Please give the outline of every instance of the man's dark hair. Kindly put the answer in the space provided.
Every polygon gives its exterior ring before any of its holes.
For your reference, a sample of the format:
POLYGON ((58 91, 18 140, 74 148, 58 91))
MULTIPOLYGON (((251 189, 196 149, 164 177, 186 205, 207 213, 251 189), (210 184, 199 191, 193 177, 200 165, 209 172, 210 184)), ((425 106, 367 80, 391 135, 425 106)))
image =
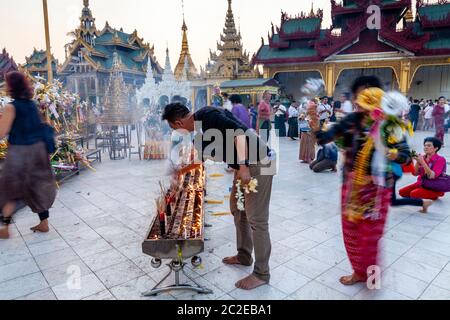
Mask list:
POLYGON ((442 146, 442 141, 434 137, 429 137, 424 140, 424 144, 431 142, 433 144, 434 148, 436 148, 438 149, 437 152, 441 150, 442 146))
POLYGON ((351 91, 354 96, 360 88, 363 87, 364 89, 373 87, 382 89, 383 88, 380 80, 375 76, 361 76, 356 79, 353 83, 351 87, 351 91))
POLYGON ((221 94, 223 95, 222 96, 226 98, 230 97, 229 96, 229 94, 225 92, 221 94))
POLYGON ((415 98, 414 103, 418 104, 416 103, 419 103, 419 101, 420 100, 416 99, 415 98))
POLYGON ((443 96, 441 96, 441 98, 440 96, 438 100, 445 99, 447 99, 443 96))
POLYGON ((170 122, 174 122, 185 117, 189 114, 190 110, 184 105, 178 102, 176 103, 172 103, 167 105, 164 110, 162 117, 162 121, 166 120, 170 122))
POLYGON ((232 94, 234 95, 231 95, 229 99, 232 104, 242 104, 242 99, 240 95, 232 94))

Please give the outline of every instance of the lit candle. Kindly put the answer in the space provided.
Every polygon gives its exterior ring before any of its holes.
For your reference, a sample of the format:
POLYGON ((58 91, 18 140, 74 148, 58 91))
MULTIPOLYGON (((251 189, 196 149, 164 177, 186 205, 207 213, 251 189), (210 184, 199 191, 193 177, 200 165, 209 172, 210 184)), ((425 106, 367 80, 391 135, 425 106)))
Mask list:
POLYGON ((184 232, 184 238, 187 239, 187 230, 185 227, 184 232))

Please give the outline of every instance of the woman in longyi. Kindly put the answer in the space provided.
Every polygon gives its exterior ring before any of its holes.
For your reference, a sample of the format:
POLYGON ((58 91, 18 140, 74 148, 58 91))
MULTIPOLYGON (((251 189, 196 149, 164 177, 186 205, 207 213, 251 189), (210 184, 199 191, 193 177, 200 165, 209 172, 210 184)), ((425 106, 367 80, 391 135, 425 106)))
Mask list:
POLYGON ((399 92, 393 95, 385 94, 381 87, 380 81, 375 77, 362 77, 355 80, 352 90, 358 110, 348 115, 326 131, 321 131, 314 101, 309 105, 308 112, 312 120, 312 128, 317 138, 319 144, 325 144, 335 140, 345 151, 345 161, 343 171, 343 179, 341 200, 342 220, 344 242, 348 256, 354 271, 352 275, 341 277, 340 282, 345 285, 352 285, 358 282, 365 282, 371 274, 371 267, 378 265, 378 243, 383 234, 391 198, 393 180, 390 166, 391 160, 403 164, 410 159, 410 151, 405 139, 407 127, 397 115, 398 101, 402 102, 402 96, 398 98, 399 92))
POLYGON ((7 105, 4 113, 0 119, 0 139, 8 135, 9 148, 4 167, 0 176, 0 209, 2 210, 4 227, 0 227, 0 239, 5 239, 9 237, 8 227, 11 222, 11 216, 15 210, 16 202, 20 200, 30 207, 33 212, 39 214, 40 224, 30 229, 35 232, 49 232, 49 227, 48 223, 49 211, 56 197, 56 182, 51 168, 49 156, 49 145, 54 145, 54 141, 49 141, 48 126, 42 121, 36 104, 32 101, 33 91, 28 81, 21 72, 10 72, 6 77, 7 92, 14 99, 12 103, 7 105))

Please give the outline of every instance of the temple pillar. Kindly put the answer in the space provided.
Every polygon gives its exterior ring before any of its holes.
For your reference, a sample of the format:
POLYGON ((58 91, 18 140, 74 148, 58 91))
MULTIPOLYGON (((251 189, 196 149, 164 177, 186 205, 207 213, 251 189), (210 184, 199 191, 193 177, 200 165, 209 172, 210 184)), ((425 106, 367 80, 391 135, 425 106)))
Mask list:
POLYGON ((403 60, 401 63, 400 77, 399 82, 399 88, 401 93, 405 95, 409 92, 411 83, 410 79, 411 71, 411 61, 409 60, 403 60))
POLYGON ((76 77, 74 80, 73 78, 74 83, 75 93, 78 94, 79 94, 78 80, 76 77))
POLYGON ((257 99, 257 95, 258 94, 255 93, 251 94, 252 105, 253 104, 256 108, 257 99))
POLYGON ((270 68, 264 67, 263 70, 263 74, 264 78, 271 78, 273 76, 270 71, 270 68))
POLYGON ((325 82, 326 94, 327 96, 331 97, 333 96, 336 82, 336 65, 334 64, 327 64, 325 69, 324 82, 325 82))
POLYGON ((99 84, 98 77, 95 77, 95 84, 96 100, 96 106, 100 105, 99 104, 99 84))
POLYGON ((212 87, 208 85, 207 88, 207 106, 211 106, 212 104, 212 87))
POLYGON ((191 99, 192 111, 195 112, 196 96, 196 88, 192 88, 191 99))
POLYGON ((84 100, 88 102, 89 102, 89 98, 88 85, 88 78, 84 79, 84 84, 85 96, 84 100))

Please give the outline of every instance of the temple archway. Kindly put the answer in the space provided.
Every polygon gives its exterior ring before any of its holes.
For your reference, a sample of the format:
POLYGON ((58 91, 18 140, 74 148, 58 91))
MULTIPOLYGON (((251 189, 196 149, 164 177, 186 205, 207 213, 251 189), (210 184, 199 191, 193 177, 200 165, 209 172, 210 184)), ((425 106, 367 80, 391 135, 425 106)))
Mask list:
POLYGON ((184 105, 187 105, 188 103, 188 99, 184 97, 178 95, 174 95, 176 96, 172 97, 171 103, 180 103, 184 105))
POLYGON ((282 93, 283 93, 288 97, 292 97, 293 100, 300 100, 302 97, 301 89, 306 82, 307 79, 312 78, 322 78, 321 72, 312 70, 310 71, 286 72, 279 72, 274 75, 274 79, 276 79, 280 84, 280 89, 282 93))
POLYGON ((428 66, 422 66, 418 68, 413 77, 408 95, 414 98, 421 99, 436 99, 440 96, 450 97, 450 65, 430 65, 428 66))
POLYGON ((169 97, 168 97, 164 95, 159 98, 159 105, 162 109, 163 108, 170 103, 170 101, 169 97))
POLYGON ((367 76, 371 75, 379 78, 383 86, 383 90, 399 90, 399 84, 394 69, 387 67, 380 68, 365 68, 345 69, 340 72, 337 78, 335 86, 333 95, 334 99, 338 99, 341 94, 351 92, 351 86, 354 80, 358 77, 363 76, 367 76))

